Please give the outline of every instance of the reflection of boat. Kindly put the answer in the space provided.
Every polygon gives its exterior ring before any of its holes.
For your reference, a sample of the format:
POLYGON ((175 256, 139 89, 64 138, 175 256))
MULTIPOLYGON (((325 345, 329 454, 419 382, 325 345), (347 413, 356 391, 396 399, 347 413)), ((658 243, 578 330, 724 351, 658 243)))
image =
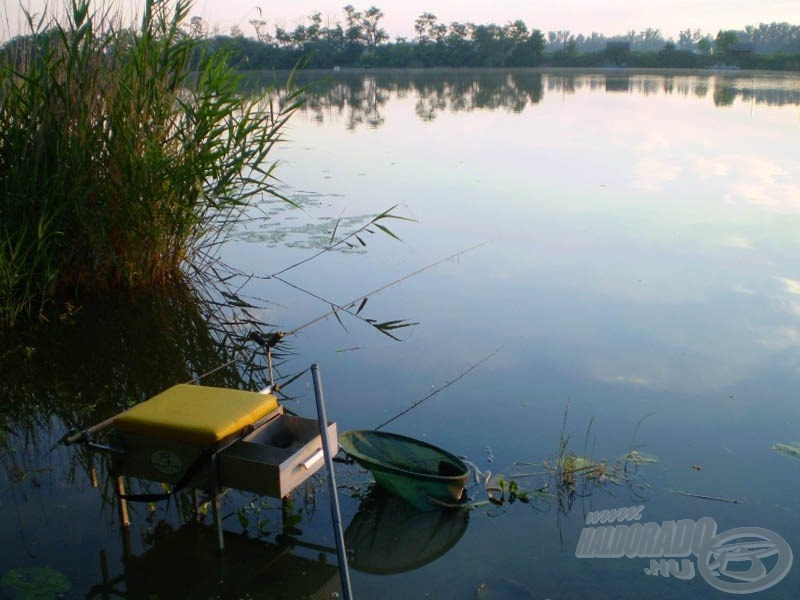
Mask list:
POLYGON ((375 485, 367 497, 363 499, 356 514, 344 534, 351 567, 362 572, 378 574, 392 574, 413 570, 434 561, 450 550, 461 538, 468 525, 469 511, 441 509, 433 511, 420 511, 401 499, 375 485))
POLYGON ((452 504, 460 501, 464 493, 469 469, 463 461, 450 453, 428 443, 404 436, 372 430, 347 431, 339 436, 339 443, 345 453, 372 472, 377 483, 391 492, 401 497, 414 507, 421 510, 434 510, 444 504, 452 504))

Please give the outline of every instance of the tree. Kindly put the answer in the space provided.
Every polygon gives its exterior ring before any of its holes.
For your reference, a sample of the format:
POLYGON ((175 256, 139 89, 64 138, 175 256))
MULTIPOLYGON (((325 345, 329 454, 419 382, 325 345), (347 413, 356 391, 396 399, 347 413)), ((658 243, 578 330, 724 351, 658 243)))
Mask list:
POLYGON ((557 35, 558 41, 563 45, 563 49, 566 54, 569 42, 573 39, 569 30, 558 30, 557 35))
POLYGON ((523 20, 518 20, 509 23, 504 27, 503 31, 505 38, 515 45, 518 44, 522 44, 528 39, 528 29, 523 20))
POLYGON ((344 30, 345 34, 345 43, 349 46, 359 46, 362 38, 362 26, 361 22, 362 14, 351 5, 346 5, 344 9, 346 17, 346 26, 344 30))
POLYGON ((275 32, 275 38, 280 45, 287 46, 291 46, 292 42, 292 34, 280 27, 276 27, 275 32))
POLYGON ((545 38, 541 31, 535 29, 525 38, 513 46, 508 61, 509 66, 533 66, 539 64, 545 45, 545 38))
POLYGON ((417 34, 417 41, 422 44, 443 41, 447 33, 447 27, 442 24, 438 24, 436 15, 429 13, 424 13, 415 20, 414 28, 417 34))
POLYGON ((657 50, 663 47, 664 40, 659 29, 648 28, 638 34, 638 42, 642 51, 652 51, 657 50))
POLYGON ((271 42, 271 36, 267 30, 266 31, 267 22, 261 19, 252 19, 248 22, 253 28, 255 32, 257 40, 263 43, 271 42))
POLYGON ((503 29, 495 24, 479 25, 475 26, 473 33, 475 48, 481 66, 492 67, 496 67, 503 66, 505 59, 505 53, 503 33, 503 29))
POLYGON ((712 41, 710 37, 706 36, 697 41, 697 49, 705 56, 710 55, 712 48, 712 41))
POLYGON ((372 5, 361 18, 362 24, 361 28, 366 45, 370 53, 374 55, 375 47, 388 39, 388 35, 385 30, 379 26, 380 21, 384 16, 381 10, 372 5))
POLYGON ((698 29, 693 30, 687 27, 687 29, 680 31, 677 46, 677 48, 681 50, 693 50, 701 39, 703 39, 703 33, 698 29))
POLYGON ((450 66, 472 66, 476 64, 476 59, 474 51, 474 45, 472 41, 474 26, 472 23, 467 23, 451 22, 448 28, 446 35, 443 36, 441 45, 443 46, 442 51, 441 63, 450 66))
POLYGON ((306 29, 307 36, 309 40, 315 41, 319 39, 321 35, 322 31, 322 18, 321 13, 317 11, 309 17, 310 24, 306 29))
POLYGON ((201 39, 207 36, 207 27, 204 21, 201 17, 197 16, 190 17, 189 26, 189 34, 191 38, 196 39, 201 39))
POLYGON ((726 54, 731 46, 735 45, 738 41, 738 37, 735 31, 731 30, 723 31, 721 29, 718 33, 714 43, 715 51, 718 54, 726 54))

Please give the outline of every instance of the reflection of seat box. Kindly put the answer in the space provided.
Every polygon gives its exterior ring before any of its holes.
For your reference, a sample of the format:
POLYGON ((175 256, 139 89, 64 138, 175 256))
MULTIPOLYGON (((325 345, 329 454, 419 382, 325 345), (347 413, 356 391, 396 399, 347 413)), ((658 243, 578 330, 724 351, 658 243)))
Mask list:
POLYGON ((278 405, 276 396, 240 390, 181 384, 174 386, 118 415, 113 421, 115 444, 122 452, 113 453, 112 471, 117 474, 173 484, 181 482, 187 487, 209 488, 212 483, 209 458, 214 451, 220 450, 282 415, 283 409, 278 405), (189 468, 197 472, 188 481, 183 481, 189 468))
MULTIPOLYGON (((322 441, 317 421, 287 414, 283 414, 219 453, 220 480, 223 486, 280 498, 284 497, 307 479, 323 465, 322 441)), ((327 432, 330 454, 334 455, 338 450, 336 423, 328 423, 327 432)))

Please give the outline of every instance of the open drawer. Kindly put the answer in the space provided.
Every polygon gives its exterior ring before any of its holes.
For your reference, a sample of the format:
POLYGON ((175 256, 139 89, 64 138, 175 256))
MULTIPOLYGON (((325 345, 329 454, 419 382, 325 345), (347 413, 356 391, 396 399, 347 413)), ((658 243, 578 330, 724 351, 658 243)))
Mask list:
MULTIPOLYGON (((325 463, 318 421, 287 414, 283 414, 219 453, 218 458, 220 486, 281 498, 285 497, 317 471, 325 463)), ((335 455, 338 450, 336 423, 328 422, 327 433, 331 455, 335 455)))

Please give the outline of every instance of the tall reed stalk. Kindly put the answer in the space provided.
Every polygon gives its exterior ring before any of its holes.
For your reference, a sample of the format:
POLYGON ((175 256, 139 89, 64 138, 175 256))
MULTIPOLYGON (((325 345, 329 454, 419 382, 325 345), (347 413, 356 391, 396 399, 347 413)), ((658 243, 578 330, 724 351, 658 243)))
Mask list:
POLYGON ((251 199, 268 195, 284 200, 272 186, 273 164, 266 160, 289 117, 300 104, 300 92, 291 87, 281 95, 270 89, 258 96, 240 94, 237 75, 228 67, 223 53, 199 56, 199 45, 181 29, 191 8, 190 0, 147 0, 139 27, 124 27, 118 14, 90 11, 90 0, 72 0, 70 17, 47 27, 28 18, 29 34, 10 41, 0 51, 0 328, 9 327, 22 318, 38 316, 55 297, 70 297, 116 287, 131 288, 159 285, 183 277, 187 266, 198 267, 251 199))

